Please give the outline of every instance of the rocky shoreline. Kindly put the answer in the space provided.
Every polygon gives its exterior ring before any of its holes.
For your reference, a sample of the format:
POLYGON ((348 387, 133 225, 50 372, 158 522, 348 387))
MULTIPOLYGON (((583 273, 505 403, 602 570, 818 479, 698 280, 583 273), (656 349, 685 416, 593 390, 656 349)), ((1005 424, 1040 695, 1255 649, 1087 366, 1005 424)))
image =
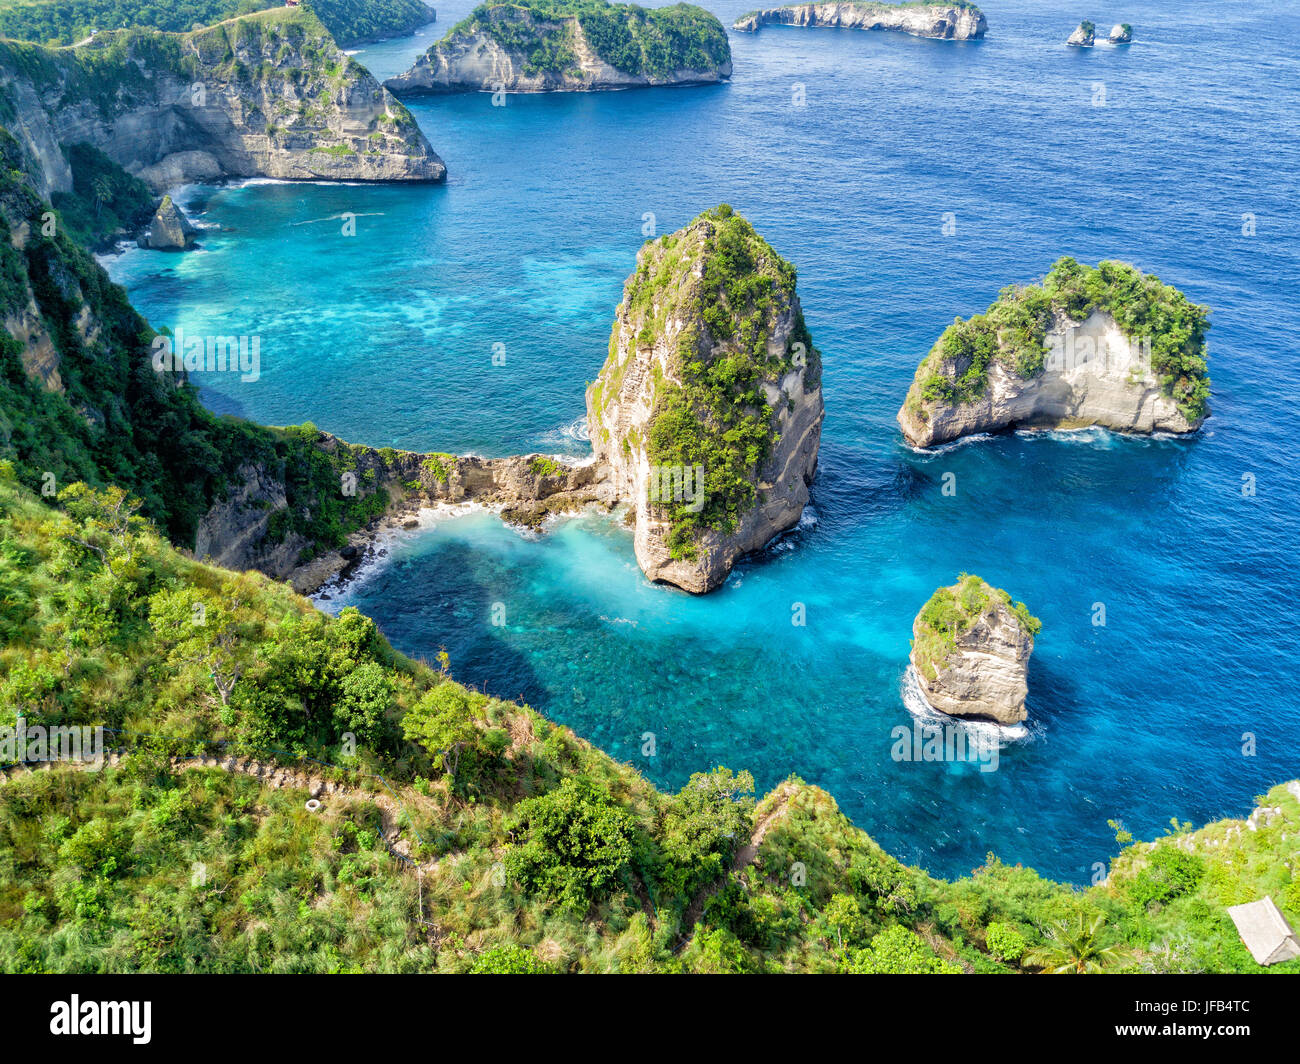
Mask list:
POLYGON ((987 20, 979 8, 970 3, 932 4, 899 4, 852 2, 842 2, 810 3, 784 6, 747 13, 735 21, 732 28, 741 32, 755 32, 767 25, 895 31, 918 37, 951 40, 980 40, 987 32, 987 20))

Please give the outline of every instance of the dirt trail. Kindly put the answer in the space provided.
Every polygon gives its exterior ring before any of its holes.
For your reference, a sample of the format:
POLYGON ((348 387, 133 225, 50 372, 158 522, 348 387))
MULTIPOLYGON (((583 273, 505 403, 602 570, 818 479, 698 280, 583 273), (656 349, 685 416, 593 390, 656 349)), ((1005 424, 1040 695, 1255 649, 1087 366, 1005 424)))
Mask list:
MULTIPOLYGON (((771 808, 754 824, 749 841, 738 849, 733 860, 731 873, 740 873, 754 861, 766 835, 775 822, 787 812, 789 801, 799 788, 791 784, 783 784, 776 793, 776 799, 771 808)), ((695 926, 702 915, 704 906, 720 885, 715 883, 701 890, 689 904, 684 912, 675 951, 679 952, 690 938, 695 926)))

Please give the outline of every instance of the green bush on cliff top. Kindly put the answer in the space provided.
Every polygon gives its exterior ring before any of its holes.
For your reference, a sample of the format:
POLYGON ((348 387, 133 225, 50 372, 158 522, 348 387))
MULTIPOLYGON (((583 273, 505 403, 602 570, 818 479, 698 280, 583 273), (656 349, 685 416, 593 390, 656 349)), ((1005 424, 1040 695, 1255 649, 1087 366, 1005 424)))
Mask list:
POLYGON ((1206 414, 1210 385, 1205 354, 1208 308, 1190 302, 1181 291, 1125 263, 1104 260, 1095 269, 1063 256, 1039 285, 1007 286, 987 311, 964 321, 959 317, 946 329, 917 372, 911 395, 914 406, 922 401, 956 405, 972 402, 985 392, 990 367, 995 361, 1017 376, 1030 379, 1043 371, 1047 352, 1044 340, 1059 312, 1080 323, 1098 308, 1111 314, 1122 332, 1131 339, 1151 339, 1151 364, 1164 394, 1173 399, 1185 416, 1194 421, 1206 414))
POLYGON ((915 646, 919 665, 930 679, 955 647, 957 638, 966 631, 993 605, 1001 605, 1011 610, 1024 630, 1035 637, 1041 629, 1041 621, 1032 615, 1023 602, 1014 602, 1006 591, 993 587, 977 575, 961 573, 956 587, 939 587, 924 606, 919 616, 920 623, 915 646))

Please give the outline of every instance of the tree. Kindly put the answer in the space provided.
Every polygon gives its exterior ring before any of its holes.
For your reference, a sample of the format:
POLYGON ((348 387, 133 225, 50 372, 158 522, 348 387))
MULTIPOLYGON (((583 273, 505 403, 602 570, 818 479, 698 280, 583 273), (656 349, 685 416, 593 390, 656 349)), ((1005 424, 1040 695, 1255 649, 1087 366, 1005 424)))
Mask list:
POLYGON ((207 590, 192 586, 158 592, 150 599, 150 623, 156 633, 168 646, 168 662, 175 664, 198 664, 207 668, 223 707, 228 706, 231 694, 245 669, 244 656, 241 652, 242 634, 238 613, 242 603, 233 586, 228 582, 222 585, 223 598, 207 590))
POLYGON ((661 840, 662 853, 670 866, 664 877, 671 892, 678 895, 691 892, 692 887, 715 880, 727 870, 742 839, 748 839, 752 820, 754 781, 750 772, 735 774, 720 765, 709 773, 696 773, 671 801, 664 816, 661 840))
POLYGON ((526 890, 556 898, 564 907, 579 914, 587 912, 593 902, 611 893, 631 859, 636 825, 630 814, 615 803, 610 794, 584 776, 567 777, 558 789, 518 804, 511 834, 524 840, 508 849, 504 862, 507 874, 526 890))
POLYGON ((476 706, 473 694, 448 679, 442 682, 424 694, 403 718, 402 725, 405 737, 422 745, 432 757, 435 767, 447 771, 454 783, 461 753, 478 737, 479 730, 476 725, 476 706))
POLYGON ((334 710, 335 721, 341 729, 353 731, 357 736, 373 746, 381 745, 387 725, 387 715, 393 700, 394 684, 386 670, 376 662, 368 661, 344 675, 340 685, 340 694, 334 710))
POLYGON ((868 948, 855 951, 847 967, 848 971, 855 974, 959 974, 960 969, 936 956, 922 941, 918 935, 899 925, 893 925, 874 937, 868 948))
POLYGON ((1102 945, 1101 933, 1106 920, 1102 913, 1090 917, 1080 912, 1075 923, 1058 923, 1047 932, 1048 941, 1025 955, 1025 963, 1042 968, 1041 974, 1087 974, 1101 972, 1126 959, 1128 950, 1118 945, 1102 945))
POLYGON ((94 177, 91 184, 92 198, 95 204, 95 212, 98 219, 104 205, 110 203, 114 197, 114 185, 110 178, 104 175, 94 177))

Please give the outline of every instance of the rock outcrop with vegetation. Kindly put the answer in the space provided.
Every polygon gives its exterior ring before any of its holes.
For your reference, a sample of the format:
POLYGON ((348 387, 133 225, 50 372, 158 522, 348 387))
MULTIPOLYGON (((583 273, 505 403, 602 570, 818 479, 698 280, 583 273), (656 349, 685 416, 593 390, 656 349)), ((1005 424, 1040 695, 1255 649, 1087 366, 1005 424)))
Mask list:
POLYGON ((876 3, 844 1, 845 2, 821 2, 791 5, 756 11, 742 16, 732 25, 736 31, 754 32, 766 25, 781 25, 897 31, 919 37, 958 40, 981 39, 987 31, 987 19, 978 7, 963 0, 951 3, 876 3))
POLYGON ((634 5, 606 3, 602 0, 520 0, 483 3, 417 60, 411 70, 384 83, 397 94, 471 91, 514 92, 576 91, 719 82, 731 75, 731 54, 726 32, 714 15, 697 6, 681 3, 668 7, 645 9, 634 5))
POLYGON ((993 720, 1003 725, 1026 720, 1027 666, 1041 624, 1022 602, 1013 602, 1008 592, 991 587, 978 576, 962 574, 957 585, 938 588, 914 621, 910 659, 926 699, 932 707, 951 716, 993 720))
POLYGON ((66 50, 0 41, 0 122, 13 133, 35 165, 28 167, 42 196, 70 190, 74 181, 64 147, 87 143, 159 192, 188 181, 250 176, 301 179, 388 181, 437 181, 446 171, 406 108, 335 44, 319 21, 306 10, 281 8, 182 35, 138 30, 99 33, 90 43, 66 50))
MULTIPOLYGON (((137 28, 182 32, 222 22, 237 16, 264 9, 285 7, 284 0, 167 0, 166 4, 151 0, 7 0, 0 8, 0 37, 45 44, 71 45, 98 31, 137 28)), ((340 46, 351 47, 359 43, 407 34, 434 19, 435 11, 421 0, 303 0, 302 7, 317 15, 340 46)))
POLYGON ((165 194, 149 225, 147 232, 140 237, 140 246, 151 249, 164 250, 186 249, 192 245, 196 231, 185 215, 175 204, 170 195, 165 194))
POLYGON ((1113 25, 1108 39, 1111 44, 1130 43, 1133 39, 1133 33, 1131 25, 1126 23, 1113 25))
POLYGON ((1085 19, 1067 39, 1067 45, 1081 47, 1093 47, 1095 39, 1095 24, 1085 19))
POLYGON ((603 370, 587 392, 589 431, 598 462, 608 469, 615 493, 635 508, 637 561, 647 576, 699 593, 719 586, 739 556, 759 549, 800 519, 816 467, 823 412, 820 357, 807 330, 795 288, 796 272, 738 215, 725 205, 706 212, 680 231, 645 244, 624 290, 603 370))
POLYGON ((1095 425, 1126 433, 1194 432, 1209 414, 1205 334, 1208 329, 1208 308, 1191 303, 1182 292, 1127 264, 1105 260, 1094 269, 1063 257, 1039 285, 1007 287, 985 313, 949 325, 918 369, 898 418, 909 444, 931 447, 963 436, 1018 427, 1081 427, 1095 425))

